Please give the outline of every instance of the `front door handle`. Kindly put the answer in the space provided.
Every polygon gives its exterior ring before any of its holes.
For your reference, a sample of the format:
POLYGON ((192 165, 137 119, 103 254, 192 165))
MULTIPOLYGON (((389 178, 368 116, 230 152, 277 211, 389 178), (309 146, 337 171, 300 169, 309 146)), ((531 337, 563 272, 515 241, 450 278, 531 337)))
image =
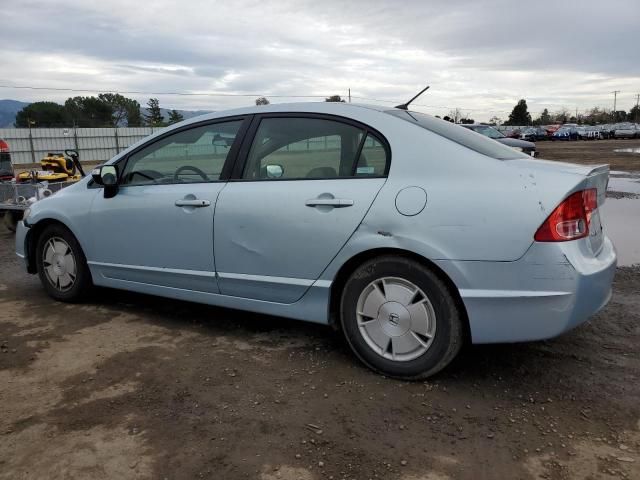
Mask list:
POLYGON ((305 205, 310 207, 325 206, 330 206, 336 208, 342 208, 352 206, 354 205, 354 201, 349 199, 323 198, 316 198, 305 201, 305 205))
POLYGON ((196 199, 181 199, 175 201, 175 206, 180 207, 194 207, 196 208, 207 207, 211 205, 210 201, 206 200, 196 199))

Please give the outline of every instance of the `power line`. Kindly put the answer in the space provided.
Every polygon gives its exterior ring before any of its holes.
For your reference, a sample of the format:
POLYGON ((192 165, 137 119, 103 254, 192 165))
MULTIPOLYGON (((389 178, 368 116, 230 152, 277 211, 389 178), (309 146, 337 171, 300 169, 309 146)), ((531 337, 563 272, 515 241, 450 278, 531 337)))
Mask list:
MULTIPOLYGON (((26 85, 18 85, 0 84, 0 88, 17 89, 39 91, 50 91, 80 93, 113 93, 131 95, 145 95, 195 97, 205 97, 252 98, 264 96, 272 98, 296 98, 323 99, 332 95, 286 95, 280 94, 246 93, 210 92, 159 92, 132 90, 92 89, 84 89, 57 87, 50 87, 26 85)), ((349 99, 354 99, 368 101, 391 104, 399 104, 403 101, 360 96, 349 95, 349 99)), ((496 110, 480 108, 464 108, 464 110, 471 112, 482 112, 488 114, 509 114, 511 110, 496 110)), ((440 105, 425 104, 415 103, 414 106, 435 109, 439 109, 454 110, 459 107, 440 105)), ((614 112, 615 110, 617 95, 621 91, 617 89, 614 93, 614 112)), ((540 111, 530 111, 530 113, 537 114, 543 113, 540 111)), ((563 105, 550 103, 545 105, 563 105)))
MULTIPOLYGON (((101 89, 79 89, 54 87, 21 86, 0 84, 0 88, 21 89, 33 90, 71 92, 80 93, 110 93, 127 94, 150 95, 194 96, 227 97, 256 97, 265 96, 265 94, 255 93, 248 93, 244 94, 238 93, 224 93, 202 92, 155 92, 133 91, 121 90, 101 89)), ((274 98, 325 98, 331 95, 288 95, 266 94, 266 96, 274 98)))

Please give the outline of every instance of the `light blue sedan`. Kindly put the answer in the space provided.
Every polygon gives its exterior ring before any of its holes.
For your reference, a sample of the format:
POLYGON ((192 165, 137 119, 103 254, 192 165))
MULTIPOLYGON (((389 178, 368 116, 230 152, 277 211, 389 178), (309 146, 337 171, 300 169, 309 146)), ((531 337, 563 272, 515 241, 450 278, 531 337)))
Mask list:
POLYGON ((15 245, 29 272, 38 274, 47 293, 60 301, 78 301, 95 285, 271 314, 330 325, 341 329, 356 355, 369 367, 388 376, 412 379, 425 378, 443 369, 456 355, 464 343, 518 342, 549 338, 573 328, 601 309, 609 301, 617 254, 602 226, 600 215, 609 174, 608 166, 585 166, 537 160, 476 133, 423 114, 404 110, 337 103, 305 103, 254 107, 206 115, 174 125, 127 149, 78 183, 34 204, 19 225, 15 245))

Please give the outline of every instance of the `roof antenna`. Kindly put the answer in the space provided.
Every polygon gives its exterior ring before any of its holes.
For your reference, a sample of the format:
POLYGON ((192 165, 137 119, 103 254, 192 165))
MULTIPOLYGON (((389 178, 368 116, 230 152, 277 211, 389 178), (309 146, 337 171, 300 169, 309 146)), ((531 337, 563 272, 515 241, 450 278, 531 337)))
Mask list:
POLYGON ((403 104, 399 105, 398 105, 394 108, 396 108, 404 110, 408 110, 408 106, 417 98, 423 93, 430 88, 430 86, 426 86, 426 87, 413 97, 407 102, 403 104))

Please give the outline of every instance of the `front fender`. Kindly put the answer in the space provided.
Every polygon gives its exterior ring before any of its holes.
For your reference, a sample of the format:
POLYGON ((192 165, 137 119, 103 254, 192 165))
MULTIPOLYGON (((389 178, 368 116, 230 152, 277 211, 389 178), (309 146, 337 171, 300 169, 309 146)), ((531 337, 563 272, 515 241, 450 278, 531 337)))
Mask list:
MULTIPOLYGON (((31 245, 38 233, 44 225, 50 222, 56 222, 62 224, 70 230, 79 242, 86 257, 91 258, 91 239, 88 219, 91 211, 91 206, 96 195, 102 194, 102 189, 87 188, 84 182, 66 188, 51 196, 35 203, 31 207, 31 212, 26 221, 29 226, 25 234, 25 241, 27 246, 31 245)), ((27 259, 29 253, 27 249, 27 259)))

